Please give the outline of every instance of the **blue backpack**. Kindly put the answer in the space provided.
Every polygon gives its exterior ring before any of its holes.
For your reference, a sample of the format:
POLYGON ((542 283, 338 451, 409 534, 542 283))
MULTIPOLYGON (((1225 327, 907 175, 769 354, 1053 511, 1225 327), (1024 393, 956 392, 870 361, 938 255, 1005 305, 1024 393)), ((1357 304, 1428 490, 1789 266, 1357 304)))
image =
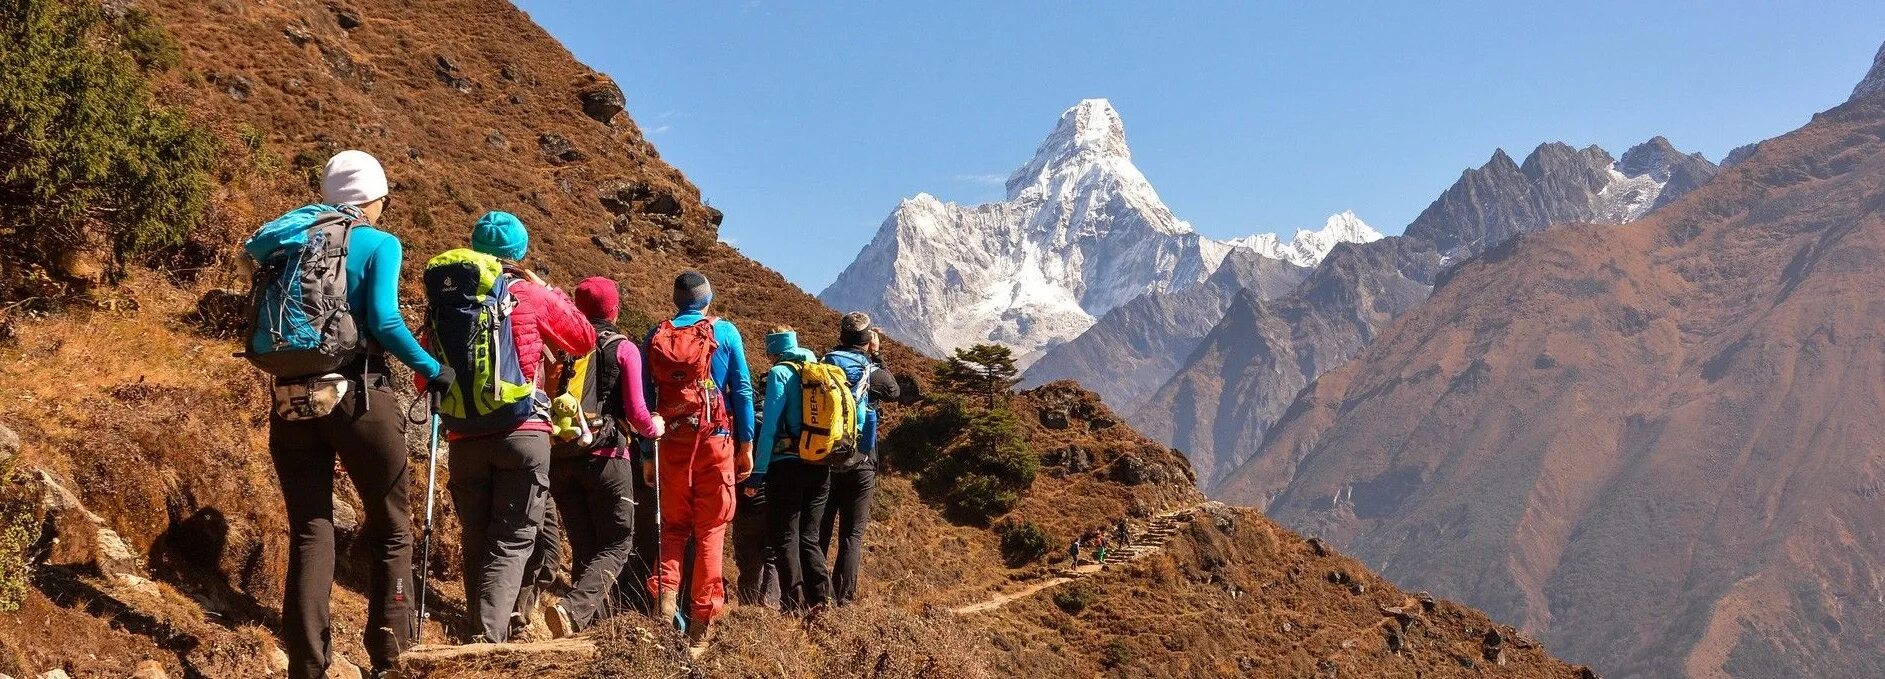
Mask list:
POLYGON ((867 355, 849 350, 833 350, 824 355, 823 362, 839 367, 844 371, 857 404, 857 411, 861 430, 858 445, 860 454, 853 457, 851 462, 840 466, 845 467, 854 466, 868 460, 874 449, 877 436, 877 410, 870 404, 869 381, 871 374, 878 369, 867 355))
POLYGON ((242 356, 260 369, 279 378, 300 378, 334 372, 357 359, 363 351, 361 336, 349 307, 346 263, 352 230, 367 223, 357 207, 318 205, 303 206, 262 226, 244 244, 244 251, 259 265, 251 283, 248 339, 242 356))
POLYGON ((440 398, 439 411, 443 425, 454 433, 475 434, 509 430, 548 408, 548 399, 534 382, 525 379, 513 335, 512 314, 518 302, 509 289, 514 279, 497 258, 463 248, 447 251, 429 260, 422 275, 428 304, 425 330, 429 352, 442 364, 451 367, 458 377, 452 389, 440 398))

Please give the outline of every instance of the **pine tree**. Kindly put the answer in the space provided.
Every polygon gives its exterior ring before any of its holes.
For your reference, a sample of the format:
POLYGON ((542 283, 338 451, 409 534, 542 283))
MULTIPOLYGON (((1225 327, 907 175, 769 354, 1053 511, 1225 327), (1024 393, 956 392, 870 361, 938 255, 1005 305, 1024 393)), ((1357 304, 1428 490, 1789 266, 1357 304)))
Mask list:
POLYGON ((998 398, 1019 382, 1018 373, 1011 350, 1006 347, 994 344, 979 344, 958 350, 942 365, 937 368, 935 378, 943 390, 961 394, 982 396, 991 408, 996 406, 998 398))

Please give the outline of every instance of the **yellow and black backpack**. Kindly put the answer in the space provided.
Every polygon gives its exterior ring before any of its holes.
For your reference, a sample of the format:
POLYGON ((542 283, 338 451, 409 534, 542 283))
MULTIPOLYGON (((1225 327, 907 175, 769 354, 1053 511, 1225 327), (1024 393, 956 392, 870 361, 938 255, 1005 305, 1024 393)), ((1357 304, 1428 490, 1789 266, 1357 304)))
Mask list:
POLYGON ((860 419, 857 412, 858 402, 843 368, 828 363, 795 361, 788 363, 799 376, 801 384, 801 419, 797 444, 798 458, 806 463, 822 465, 840 465, 859 453, 860 419))

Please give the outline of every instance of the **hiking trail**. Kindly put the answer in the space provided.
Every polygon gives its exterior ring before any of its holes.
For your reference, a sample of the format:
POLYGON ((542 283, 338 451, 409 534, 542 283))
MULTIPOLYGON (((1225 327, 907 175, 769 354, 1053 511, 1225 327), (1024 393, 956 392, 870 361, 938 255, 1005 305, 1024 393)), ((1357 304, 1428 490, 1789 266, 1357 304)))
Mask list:
MULTIPOLYGON (((1106 565, 1115 565, 1135 560, 1159 551, 1181 526, 1195 518, 1199 512, 1214 505, 1221 506, 1221 502, 1208 501, 1156 515, 1141 529, 1135 532, 1130 544, 1110 551, 1106 565)), ((1061 567, 1054 570, 1054 575, 1036 580, 1017 590, 998 593, 986 600, 949 609, 952 614, 965 615, 986 612, 1000 608, 1013 601, 1025 598, 1063 584, 1102 572, 1105 565, 1088 563, 1072 568, 1061 567)))

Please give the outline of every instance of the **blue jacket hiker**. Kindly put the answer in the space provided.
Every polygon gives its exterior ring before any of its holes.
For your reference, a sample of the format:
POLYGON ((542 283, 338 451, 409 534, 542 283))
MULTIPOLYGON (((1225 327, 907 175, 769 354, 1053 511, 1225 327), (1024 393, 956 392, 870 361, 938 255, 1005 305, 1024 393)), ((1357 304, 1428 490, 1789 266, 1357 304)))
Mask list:
POLYGON ((687 271, 675 278, 673 298, 678 314, 652 331, 644 344, 644 373, 649 385, 649 400, 668 426, 655 448, 652 468, 644 467, 644 477, 657 479, 661 521, 658 568, 647 584, 656 601, 658 620, 672 620, 680 610, 683 557, 691 540, 695 548, 688 600, 686 633, 693 648, 703 651, 714 619, 725 608, 723 561, 724 538, 737 506, 735 484, 751 472, 754 429, 753 392, 741 335, 731 323, 707 315, 713 296, 711 281, 698 271, 687 271))
POLYGON ((411 609, 413 567, 404 414, 386 373, 386 352, 432 381, 450 385, 455 377, 422 350, 400 316, 397 295, 403 252, 399 239, 375 226, 387 206, 388 183, 380 163, 364 152, 349 150, 335 155, 323 168, 322 203, 297 209, 261 228, 244 247, 260 262, 289 242, 308 243, 307 231, 338 216, 345 219, 347 302, 361 349, 360 357, 327 375, 277 381, 276 392, 300 396, 300 403, 322 400, 330 409, 305 411, 278 403, 270 420, 269 447, 289 519, 290 546, 281 629, 291 679, 324 677, 330 660, 330 593, 337 555, 332 521, 336 457, 365 506, 361 540, 369 561, 364 645, 374 671, 390 669, 416 628, 411 609))
POLYGON ((798 397, 802 388, 799 374, 787 363, 792 362, 815 362, 819 360, 815 353, 796 344, 796 333, 771 333, 766 338, 768 355, 776 358, 777 362, 767 372, 761 422, 756 442, 755 467, 746 484, 756 487, 763 486, 765 476, 774 458, 797 458, 797 447, 791 443, 798 437, 801 420, 802 400, 798 397))
POLYGON ((900 397, 900 389, 894 375, 883 367, 880 349, 881 341, 867 314, 854 311, 842 317, 839 324, 840 346, 825 354, 825 362, 842 367, 857 399, 861 430, 859 453, 846 463, 831 469, 830 493, 820 524, 820 548, 828 552, 836 541, 836 560, 832 567, 833 597, 840 606, 852 602, 857 596, 863 536, 869 520, 876 483, 878 403, 894 401, 900 397))
POLYGON ((817 362, 816 354, 798 346, 796 331, 781 325, 766 335, 767 354, 776 362, 768 371, 762 430, 754 477, 764 476, 764 492, 767 499, 767 535, 777 566, 782 608, 790 612, 804 612, 823 606, 828 600, 829 578, 819 540, 818 522, 822 519, 830 485, 830 467, 800 460, 796 442, 801 419, 802 379, 793 362, 817 362))

